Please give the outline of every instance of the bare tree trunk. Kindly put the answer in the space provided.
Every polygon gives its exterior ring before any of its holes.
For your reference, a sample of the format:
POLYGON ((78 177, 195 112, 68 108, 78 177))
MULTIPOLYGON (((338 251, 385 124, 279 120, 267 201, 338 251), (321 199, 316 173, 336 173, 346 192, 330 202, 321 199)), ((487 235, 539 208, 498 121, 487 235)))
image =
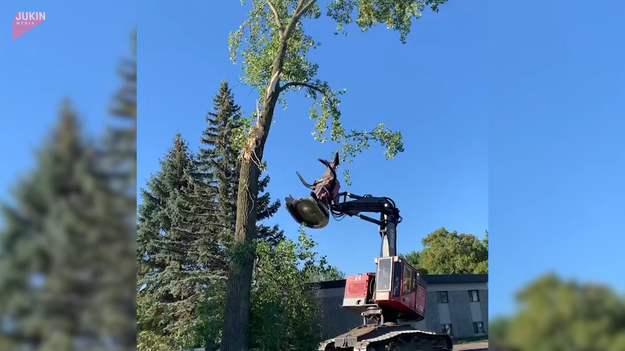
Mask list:
POLYGON ((302 15, 312 7, 316 0, 312 0, 305 4, 303 0, 299 0, 292 17, 285 29, 280 30, 280 42, 277 54, 272 64, 272 69, 262 106, 262 110, 255 126, 248 136, 247 142, 241 153, 241 167, 238 190, 237 209, 234 242, 238 255, 230 262, 222 338, 221 351, 247 351, 249 347, 249 340, 250 294, 255 250, 253 246, 256 235, 256 201, 258 193, 258 178, 265 145, 270 129, 275 107, 280 93, 280 81, 287 45, 288 39, 302 15), (241 254, 241 248, 246 254, 241 254))
POLYGON ((250 293, 252 278, 253 265, 255 257, 254 240, 256 236, 256 222, 257 218, 256 203, 258 192, 258 181, 264 148, 279 93, 279 73, 276 73, 268 88, 264 106, 256 125, 248 137, 248 141, 241 154, 241 166, 238 191, 237 208, 234 242, 236 256, 230 263, 228 278, 221 351, 248 351, 249 335, 250 293))
POLYGON ((255 207, 258 188, 258 180, 259 168, 253 160, 242 160, 240 175, 235 234, 235 243, 241 250, 236 250, 238 255, 232 261, 229 268, 227 287, 226 305, 223 329, 221 350, 228 351, 244 351, 248 349, 249 331, 250 296, 250 285, 252 278, 253 265, 255 254, 251 249, 256 233, 256 211, 255 207))

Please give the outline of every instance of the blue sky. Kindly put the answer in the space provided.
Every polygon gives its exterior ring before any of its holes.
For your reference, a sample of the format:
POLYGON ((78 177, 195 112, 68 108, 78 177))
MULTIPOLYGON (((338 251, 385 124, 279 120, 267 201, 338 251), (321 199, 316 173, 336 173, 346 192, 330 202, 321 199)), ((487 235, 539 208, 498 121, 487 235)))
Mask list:
POLYGON ((116 74, 120 59, 130 56, 130 33, 136 23, 137 9, 123 1, 115 1, 103 3, 59 1, 26 1, 14 2, 1 1, 0 6, 0 86, 3 92, 0 96, 2 111, 0 122, 0 162, 3 166, 0 176, 0 200, 5 201, 9 199, 10 189, 20 174, 25 174, 32 165, 34 152, 58 120, 57 112, 64 97, 69 97, 82 119, 84 128, 91 134, 99 132, 106 122, 108 108, 111 104, 112 96, 122 82, 116 74), (12 20, 18 11, 46 11, 46 20, 21 36, 12 41, 12 20))
MULTIPOLYGON (((320 65, 319 77, 347 91, 341 105, 346 128, 371 128, 381 121, 403 133, 406 151, 393 160, 385 161, 381 149, 373 147, 350 165, 354 185, 343 189, 359 194, 367 193, 394 198, 405 221, 398 227, 398 250, 403 253, 421 248, 420 239, 440 226, 481 236, 487 228, 490 234, 490 316, 514 312, 513 293, 548 270, 585 281, 607 282, 624 293, 625 195, 624 49, 621 21, 625 14, 621 1, 585 2, 575 7, 564 1, 489 2, 483 1, 450 1, 438 14, 427 13, 414 24, 406 45, 400 44, 398 33, 378 27, 363 34, 351 26, 349 37, 332 36, 334 25, 326 20, 304 24, 322 45, 310 57, 320 65)), ((144 1, 132 6, 120 1, 106 4, 32 1, 16 4, 0 3, 0 67, 1 105, 0 134, 0 200, 9 201, 8 189, 33 165, 33 152, 55 122, 61 97, 70 96, 92 135, 102 129, 112 94, 121 84, 115 73, 119 59, 129 54, 129 32, 138 16, 139 187, 158 169, 158 160, 166 153, 176 132, 181 132, 194 151, 220 80, 225 79, 232 84, 236 99, 247 114, 254 108, 255 92, 239 82, 240 68, 228 60, 227 33, 237 28, 247 12, 238 2, 188 1, 184 6, 144 1), (46 11, 46 21, 15 40, 11 40, 11 20, 17 11, 46 11)), ((309 101, 293 94, 287 110, 277 111, 266 150, 273 198, 307 195, 294 173, 297 169, 310 181, 324 172, 316 157, 328 157, 336 146, 315 142, 310 135, 313 123, 307 117, 309 101)), ((348 274, 374 270, 373 258, 380 252, 376 226, 355 218, 346 218, 321 230, 308 230, 330 262, 348 274)), ((283 208, 270 222, 280 223, 291 238, 297 234, 297 225, 283 208)))
POLYGON ((567 278, 576 278, 588 282, 609 282, 621 292, 625 292, 624 258, 625 236, 625 54, 622 43, 625 38, 622 25, 625 14, 625 5, 622 1, 576 2, 576 6, 564 1, 526 1, 522 2, 491 2, 488 11, 488 67, 487 71, 489 130, 489 213, 490 265, 489 306, 491 315, 511 311, 511 294, 547 270, 552 270, 567 278))

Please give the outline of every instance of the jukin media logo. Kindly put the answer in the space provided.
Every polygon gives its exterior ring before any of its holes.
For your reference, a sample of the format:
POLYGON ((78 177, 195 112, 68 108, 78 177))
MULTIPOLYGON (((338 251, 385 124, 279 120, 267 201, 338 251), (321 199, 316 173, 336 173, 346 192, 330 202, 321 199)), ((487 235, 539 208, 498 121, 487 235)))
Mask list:
POLYGON ((13 27, 12 25, 13 33, 13 40, 25 33, 44 21, 45 21, 46 16, 45 12, 18 12, 15 18, 13 18, 13 27))

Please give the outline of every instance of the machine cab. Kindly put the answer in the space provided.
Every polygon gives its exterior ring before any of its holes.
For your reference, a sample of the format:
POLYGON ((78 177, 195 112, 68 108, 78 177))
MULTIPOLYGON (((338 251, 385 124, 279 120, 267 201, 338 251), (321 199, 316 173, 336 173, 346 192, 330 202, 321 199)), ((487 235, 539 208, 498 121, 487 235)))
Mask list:
POLYGON ((371 307, 379 307, 399 319, 414 321, 419 321, 424 318, 425 310, 426 281, 422 280, 420 272, 399 256, 376 258, 377 268, 377 274, 369 273, 347 277, 342 306, 360 314, 371 307))
POLYGON ((373 299, 377 305, 388 310, 393 310, 397 312, 397 318, 418 321, 424 319, 425 309, 425 301, 426 283, 422 278, 420 272, 399 256, 392 256, 377 258, 377 269, 375 287, 375 293, 373 299))

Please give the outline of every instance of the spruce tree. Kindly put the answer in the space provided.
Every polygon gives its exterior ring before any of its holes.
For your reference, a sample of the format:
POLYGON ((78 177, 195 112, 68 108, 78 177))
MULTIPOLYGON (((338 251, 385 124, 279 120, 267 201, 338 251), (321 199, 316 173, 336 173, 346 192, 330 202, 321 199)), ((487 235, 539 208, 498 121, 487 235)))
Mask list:
MULTIPOLYGON (((235 103, 234 96, 226 81, 221 81, 218 94, 213 98, 213 110, 206 115, 208 125, 204 131, 200 140, 202 144, 198 153, 199 169, 203 172, 206 185, 216 187, 217 198, 219 211, 218 221, 224 229, 222 236, 227 241, 231 240, 234 234, 234 227, 236 219, 237 196, 239 176, 239 161, 240 151, 236 145, 237 134, 242 133, 243 123, 240 106, 235 103)), ((276 213, 280 206, 279 200, 272 202, 269 193, 263 193, 270 180, 269 176, 259 177, 259 195, 257 201, 257 218, 259 222, 272 216, 276 213)), ((269 242, 273 247, 284 237, 284 233, 277 225, 272 227, 257 223, 257 229, 258 233, 257 238, 269 242)))
POLYGON ((120 347, 126 350, 134 349, 136 342, 136 298, 135 279, 136 251, 136 117, 137 102, 136 97, 136 31, 133 31, 131 41, 131 58, 122 60, 118 72, 123 84, 116 93, 110 111, 111 116, 101 149, 99 161, 100 171, 105 181, 107 193, 106 203, 101 206, 101 220, 99 226, 107 234, 102 236, 103 241, 98 246, 101 252, 94 259, 92 264, 100 264, 99 273, 94 282, 98 287, 96 307, 97 324, 101 333, 116 340, 120 347))
POLYGON ((104 202, 100 179, 97 175, 94 148, 83 141, 76 115, 68 101, 63 103, 60 115, 60 121, 51 138, 44 145, 38 155, 35 168, 29 176, 18 185, 14 193, 15 205, 3 207, 4 226, 0 231, 1 258, 0 263, 0 317, 11 325, 9 334, 20 347, 29 347, 36 350, 78 349, 103 347, 106 343, 97 326, 89 322, 94 320, 96 298, 98 285, 93 283, 99 272, 91 262, 98 254, 97 246, 101 243, 102 232, 99 226, 98 206, 104 202))
POLYGON ((175 137, 173 146, 161 163, 161 171, 152 176, 147 185, 141 192, 143 202, 139 208, 138 236, 137 240, 138 280, 138 291, 140 342, 156 337, 161 337, 164 344, 171 348, 191 347, 195 342, 193 333, 201 321, 195 310, 204 298, 206 289, 223 276, 220 272, 225 265, 224 255, 220 253, 218 242, 213 240, 214 222, 210 206, 210 201, 197 205, 199 179, 194 160, 180 134, 175 137))
POLYGON ((220 228, 220 237, 226 244, 234 231, 236 207, 236 194, 237 188, 236 181, 238 174, 238 151, 233 145, 235 131, 242 127, 242 123, 240 107, 235 104, 233 96, 226 82, 221 82, 218 94, 213 99, 213 112, 208 112, 205 118, 208 124, 200 139, 201 145, 198 152, 198 168, 202 175, 203 182, 208 192, 214 194, 218 212, 217 221, 220 228))

